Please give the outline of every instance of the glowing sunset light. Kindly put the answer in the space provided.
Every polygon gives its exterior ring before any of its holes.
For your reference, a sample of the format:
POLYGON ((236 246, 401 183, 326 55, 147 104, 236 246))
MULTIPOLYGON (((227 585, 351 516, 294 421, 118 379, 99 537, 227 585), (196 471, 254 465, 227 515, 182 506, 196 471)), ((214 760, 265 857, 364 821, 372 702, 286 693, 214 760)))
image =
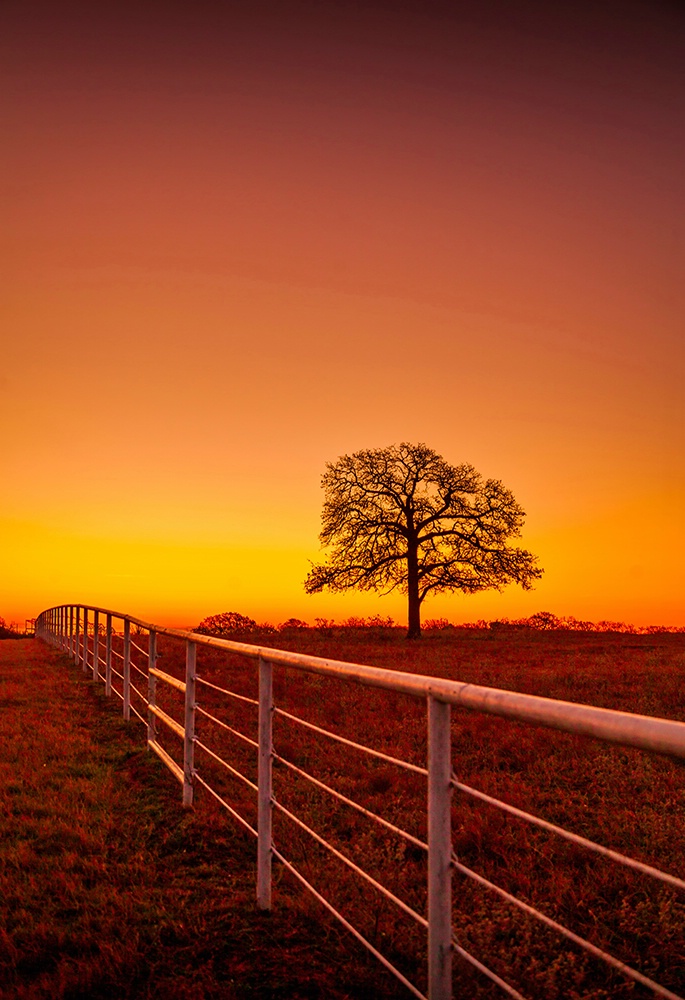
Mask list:
POLYGON ((534 589, 428 599, 423 614, 457 622, 546 611, 586 619, 684 626, 685 362, 682 222, 685 196, 683 40, 685 15, 668 2, 548 5, 487 2, 470 11, 438 3, 338 4, 163 5, 22 4, 9 0, 0 30, 6 228, 1 243, 4 310, 0 386, 3 452, 0 515, 0 616, 19 621, 66 600, 93 603, 185 627, 215 613, 234 610, 262 621, 381 614, 407 620, 403 594, 305 594, 302 581, 321 556, 318 540, 324 466, 344 454, 409 441, 426 443, 451 463, 471 463, 484 477, 501 479, 527 513, 522 543, 546 570, 534 589))

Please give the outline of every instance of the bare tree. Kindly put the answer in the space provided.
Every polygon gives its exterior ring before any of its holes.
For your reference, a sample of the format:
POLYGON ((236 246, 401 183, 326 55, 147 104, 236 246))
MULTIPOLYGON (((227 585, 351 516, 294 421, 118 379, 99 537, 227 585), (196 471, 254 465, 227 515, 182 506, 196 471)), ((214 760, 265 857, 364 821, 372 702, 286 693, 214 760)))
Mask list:
POLYGON ((304 583, 306 593, 355 589, 389 592, 398 588, 408 596, 408 638, 421 637, 420 608, 427 595, 457 590, 468 593, 494 588, 500 590, 513 581, 528 590, 542 574, 534 556, 524 549, 508 546, 509 539, 519 537, 525 514, 511 493, 498 480, 486 480, 468 463, 454 467, 425 445, 404 443, 381 449, 363 450, 328 464, 321 482, 325 492, 320 541, 332 549, 325 563, 313 566, 304 583))

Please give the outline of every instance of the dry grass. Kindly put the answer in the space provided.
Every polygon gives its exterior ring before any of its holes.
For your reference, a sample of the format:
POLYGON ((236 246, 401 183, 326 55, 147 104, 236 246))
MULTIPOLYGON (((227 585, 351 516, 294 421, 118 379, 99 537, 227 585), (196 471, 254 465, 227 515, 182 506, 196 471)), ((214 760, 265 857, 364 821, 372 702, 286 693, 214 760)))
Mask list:
MULTIPOLYGON (((34 693, 21 686, 0 696, 24 700, 16 712, 0 712, 0 727, 13 717, 13 740, 27 732, 26 749, 15 753, 5 793, 11 806, 8 889, 21 899, 7 927, 9 996, 384 997, 405 995, 295 887, 277 867, 274 912, 269 918, 254 910, 254 848, 201 792, 196 811, 182 813, 178 787, 147 752, 140 723, 126 728, 82 674, 34 643, 21 644, 28 658, 23 681, 35 674, 34 693)), ((685 872, 683 764, 668 759, 461 711, 454 716, 454 766, 460 780, 674 874, 685 872)), ((685 719, 685 636, 445 630, 412 645, 391 629, 284 632, 266 642, 330 657, 426 673, 676 719, 685 719)), ((685 989, 685 900, 674 893, 459 795, 454 804, 455 850, 464 862, 679 993, 685 989)), ((595 1000, 649 995, 461 877, 455 879, 455 925, 460 941, 533 1000, 595 1000)), ((277 704, 337 732, 419 764, 425 763, 425 708, 408 698, 282 670, 275 682, 277 704)), ((315 738, 284 720, 275 720, 276 752, 425 839, 425 786, 421 779, 315 738)), ((423 913, 425 857, 276 766, 274 794, 335 844, 423 913)), ((276 844, 418 985, 425 985, 423 935, 280 816, 275 825, 276 844)), ((199 675, 248 695, 255 695, 254 669, 243 661, 200 649, 199 675)), ((253 752, 204 719, 199 727, 201 739, 254 778, 253 752)), ((253 799, 198 751, 197 765, 252 822, 253 799)), ((225 707, 219 697, 201 689, 200 703, 243 732, 254 733, 254 710, 249 706, 225 707)), ((455 978, 465 996, 484 999, 503 994, 458 962, 455 978)), ((161 669, 182 675, 182 648, 164 642, 161 669)), ((174 692, 159 698, 163 708, 180 718, 174 692)), ((178 746, 170 735, 163 742, 178 758, 178 746)))
POLYGON ((286 887, 273 914, 259 914, 254 904, 254 846, 212 809, 184 812, 179 806, 179 788, 157 759, 143 748, 141 727, 120 722, 115 703, 106 703, 96 687, 62 657, 35 640, 0 642, 0 995, 6 1000, 39 1000, 56 998, 313 998, 394 997, 395 985, 335 928, 324 925, 296 891, 286 887))

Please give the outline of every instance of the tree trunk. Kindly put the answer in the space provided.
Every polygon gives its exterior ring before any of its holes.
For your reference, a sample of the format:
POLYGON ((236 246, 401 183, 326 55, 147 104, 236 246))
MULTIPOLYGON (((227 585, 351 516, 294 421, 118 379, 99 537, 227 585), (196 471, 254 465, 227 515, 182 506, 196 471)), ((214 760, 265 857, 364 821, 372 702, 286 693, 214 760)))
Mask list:
POLYGON ((407 553, 407 579, 408 601, 408 626, 407 639, 421 639, 419 586, 418 565, 418 544, 415 540, 409 539, 407 553))

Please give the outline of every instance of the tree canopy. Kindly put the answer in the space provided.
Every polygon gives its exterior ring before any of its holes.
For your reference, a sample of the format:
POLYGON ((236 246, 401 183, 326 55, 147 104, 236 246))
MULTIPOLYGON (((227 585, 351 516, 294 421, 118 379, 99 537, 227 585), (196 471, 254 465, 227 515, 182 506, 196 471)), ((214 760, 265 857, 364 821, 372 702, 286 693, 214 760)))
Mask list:
POLYGON ((219 637, 231 637, 238 633, 250 632, 257 628, 257 623, 249 617, 236 612, 225 612, 204 618, 193 631, 203 634, 219 637))
POLYGON ((427 595, 457 590, 467 593, 502 588, 513 581, 528 590, 543 573, 532 553, 507 543, 519 535, 526 514, 499 480, 485 479, 469 464, 451 465, 424 444, 403 443, 385 448, 360 451, 327 464, 322 483, 325 493, 320 541, 331 548, 326 562, 313 566, 305 581, 305 591, 376 590, 385 594, 398 588, 408 596, 408 637, 420 637, 420 607, 427 595))

